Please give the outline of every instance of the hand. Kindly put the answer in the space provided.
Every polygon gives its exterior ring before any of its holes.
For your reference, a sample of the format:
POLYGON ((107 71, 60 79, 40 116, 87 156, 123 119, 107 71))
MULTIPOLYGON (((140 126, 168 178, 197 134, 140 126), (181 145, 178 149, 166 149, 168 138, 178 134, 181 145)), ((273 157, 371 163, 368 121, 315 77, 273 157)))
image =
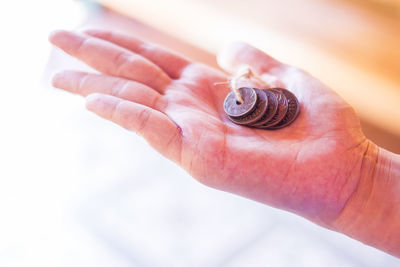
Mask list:
POLYGON ((87 108, 102 117, 140 134, 160 153, 179 164, 197 180, 209 186, 234 193, 280 208, 294 212, 315 222, 329 227, 339 215, 356 188, 360 177, 363 159, 371 144, 361 132, 359 120, 351 107, 333 91, 303 71, 281 63, 257 49, 242 43, 236 43, 224 50, 219 57, 219 65, 231 73, 244 64, 250 66, 256 74, 290 90, 298 97, 300 104, 300 114, 296 121, 288 127, 273 131, 253 129, 232 124, 223 111, 223 100, 230 90, 224 86, 216 86, 215 82, 225 82, 229 77, 224 72, 193 62, 181 56, 151 44, 129 37, 110 32, 93 30, 80 34, 58 30, 49 37, 52 43, 71 55, 85 62, 103 74, 93 74, 71 71, 67 71, 57 74, 53 81, 54 86, 87 97, 87 108))

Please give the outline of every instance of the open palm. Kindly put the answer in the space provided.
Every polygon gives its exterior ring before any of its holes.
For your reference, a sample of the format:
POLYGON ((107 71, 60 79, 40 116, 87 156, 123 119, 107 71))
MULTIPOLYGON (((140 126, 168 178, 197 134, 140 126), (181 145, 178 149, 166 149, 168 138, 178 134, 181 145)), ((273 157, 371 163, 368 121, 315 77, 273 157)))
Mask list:
MULTIPOLYGON (((65 71, 56 75, 53 80, 54 86, 87 97, 87 108, 101 116, 141 135, 159 152, 180 165, 199 181, 209 186, 234 193, 280 208, 292 211, 310 219, 317 223, 329 226, 339 215, 345 204, 357 186, 363 155, 369 144, 360 130, 360 123, 353 109, 331 90, 301 70, 281 63, 253 47, 240 43, 234 44, 220 54, 219 63, 226 71, 233 72, 242 65, 249 65, 258 75, 290 90, 298 97, 300 104, 300 114, 297 120, 288 127, 274 131, 260 130, 232 124, 223 111, 223 101, 229 90, 226 86, 219 86, 214 83, 226 81, 228 77, 224 72, 194 62, 160 47, 129 37, 110 32, 92 30, 81 34, 62 31, 57 31, 50 36, 51 42, 73 56, 85 62, 103 74, 91 74, 73 71, 65 71)), ((244 81, 244 85, 262 87, 262 85, 244 81)))

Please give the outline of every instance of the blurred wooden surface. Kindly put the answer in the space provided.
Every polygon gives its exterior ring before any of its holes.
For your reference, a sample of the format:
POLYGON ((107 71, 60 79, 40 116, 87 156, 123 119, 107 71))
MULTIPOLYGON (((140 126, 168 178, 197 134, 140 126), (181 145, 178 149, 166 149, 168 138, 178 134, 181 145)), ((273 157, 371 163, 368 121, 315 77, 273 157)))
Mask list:
POLYGON ((145 38, 182 52, 188 56, 211 65, 216 65, 212 55, 223 45, 231 40, 242 39, 264 50, 281 60, 307 70, 332 87, 354 106, 362 119, 366 133, 374 140, 390 150, 400 152, 400 49, 400 22, 396 16, 392 17, 375 13, 371 9, 361 8, 338 1, 319 1, 313 0, 295 1, 283 0, 278 2, 251 0, 244 2, 222 0, 216 2, 211 0, 197 1, 172 0, 167 2, 156 0, 150 1, 98 0, 107 6, 158 29, 156 33, 149 33, 145 38))
POLYGON ((398 16, 400 17, 400 1, 398 0, 343 0, 341 1, 353 2, 358 5, 365 6, 363 7, 378 10, 379 12, 383 12, 391 15, 398 16))

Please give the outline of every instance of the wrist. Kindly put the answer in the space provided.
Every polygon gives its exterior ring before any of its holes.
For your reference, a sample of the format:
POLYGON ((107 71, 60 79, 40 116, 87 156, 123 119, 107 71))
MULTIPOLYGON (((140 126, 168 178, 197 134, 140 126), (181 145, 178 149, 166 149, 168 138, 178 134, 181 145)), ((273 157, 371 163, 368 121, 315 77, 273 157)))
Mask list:
POLYGON ((345 206, 333 225, 334 230, 341 232, 365 243, 400 257, 400 157, 381 148, 369 141, 362 157, 359 171, 360 175, 357 187, 348 200, 345 206))

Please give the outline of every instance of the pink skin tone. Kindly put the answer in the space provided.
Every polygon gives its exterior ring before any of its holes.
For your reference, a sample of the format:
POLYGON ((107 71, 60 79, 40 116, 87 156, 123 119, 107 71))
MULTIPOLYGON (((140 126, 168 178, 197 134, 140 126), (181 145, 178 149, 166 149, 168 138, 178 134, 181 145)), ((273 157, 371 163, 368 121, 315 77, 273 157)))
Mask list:
MULTIPOLYGON (((229 73, 233 73, 243 65, 249 65, 257 75, 291 91, 299 98, 301 112, 296 121, 288 127, 274 131, 258 130, 233 124, 224 113, 223 102, 230 89, 214 83, 226 81, 229 77, 225 72, 199 64, 158 46, 115 33, 98 30, 91 30, 84 33, 73 33, 65 31, 51 33, 50 40, 53 44, 97 70, 102 74, 92 74, 73 71, 65 71, 55 75, 53 82, 54 86, 86 97, 86 105, 89 110, 143 136, 149 144, 163 155, 178 164, 200 182, 212 187, 237 194, 272 206, 293 212, 325 227, 339 231, 398 256, 400 252, 399 234, 385 241, 375 237, 359 231, 360 227, 350 223, 359 220, 359 226, 368 219, 354 215, 364 207, 365 197, 363 192, 370 186, 378 168, 387 169, 387 164, 380 164, 383 153, 389 159, 398 179, 398 156, 382 150, 368 140, 362 133, 359 120, 353 109, 333 91, 305 72, 277 61, 261 51, 243 43, 235 43, 225 49, 218 57, 218 64, 229 73)), ((382 219, 370 231, 377 231, 387 222, 382 219)), ((390 210, 392 216, 399 219, 399 210, 390 210)), ((253 82, 243 82, 243 85, 263 86, 253 82)), ((399 182, 392 178, 394 184, 399 188, 399 182)), ((393 195, 392 203, 400 200, 393 195)), ((381 195, 376 200, 381 201, 381 195)))

